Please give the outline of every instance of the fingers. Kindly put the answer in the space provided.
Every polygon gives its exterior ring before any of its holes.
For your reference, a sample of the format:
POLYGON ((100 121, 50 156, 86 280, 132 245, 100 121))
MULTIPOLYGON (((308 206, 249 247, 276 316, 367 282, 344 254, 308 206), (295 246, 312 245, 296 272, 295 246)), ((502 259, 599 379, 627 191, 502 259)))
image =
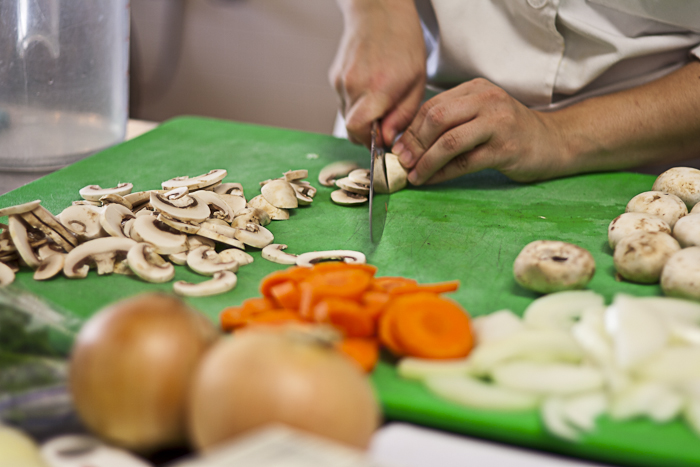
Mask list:
POLYGON ((421 76, 409 89, 407 93, 403 96, 395 106, 384 115, 382 122, 382 128, 385 145, 391 146, 398 134, 406 130, 409 125, 416 115, 421 105, 422 100, 425 93, 425 80, 421 76))
POLYGON ((491 168, 491 162, 493 159, 492 149, 488 146, 482 145, 476 147, 471 151, 460 154, 452 159, 444 166, 439 169, 429 178, 425 182, 426 185, 436 184, 453 179, 465 174, 477 172, 484 169, 491 168))
POLYGON ((491 135, 490 130, 482 125, 479 120, 471 120, 466 123, 458 126, 442 134, 422 155, 408 175, 408 181, 414 185, 422 185, 435 176, 437 180, 441 181, 488 167, 489 159, 481 157, 470 157, 470 152, 489 141, 491 135))
POLYGON ((392 105, 393 103, 387 94, 375 92, 376 93, 369 92, 361 95, 351 106, 345 115, 347 132, 351 141, 360 143, 368 147, 370 144, 370 135, 371 125, 373 121, 383 116, 392 105))

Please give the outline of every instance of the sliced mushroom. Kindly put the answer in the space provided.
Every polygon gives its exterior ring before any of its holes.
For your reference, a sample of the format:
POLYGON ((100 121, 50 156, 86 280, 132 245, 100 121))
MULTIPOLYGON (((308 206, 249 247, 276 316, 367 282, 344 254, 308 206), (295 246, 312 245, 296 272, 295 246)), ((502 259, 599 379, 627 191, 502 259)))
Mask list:
POLYGON ((72 205, 61 212, 58 217, 61 223, 69 230, 75 234, 79 242, 84 242, 107 235, 105 233, 100 222, 101 209, 87 205, 72 205))
POLYGON ((38 281, 47 280, 56 276, 63 270, 66 255, 59 253, 49 255, 43 259, 38 267, 34 272, 33 279, 38 281))
POLYGON ((261 248, 261 249, 270 244, 274 241, 274 235, 267 229, 257 224, 248 224, 245 229, 236 229, 236 238, 245 244, 257 248, 261 248))
POLYGON ((41 200, 35 200, 30 202, 4 208, 0 209, 0 217, 12 215, 16 215, 25 213, 30 212, 40 206, 41 200))
POLYGON ((198 232, 198 235, 218 242, 232 246, 236 248, 245 249, 244 243, 233 236, 228 235, 235 235, 235 233, 228 232, 231 230, 237 230, 230 227, 226 230, 224 230, 225 226, 216 225, 209 222, 204 222, 198 232), (219 233, 221 232, 225 232, 225 234, 219 233))
POLYGON ((249 254, 239 249, 235 248, 229 248, 223 250, 219 252, 219 257, 221 261, 225 262, 234 261, 238 262, 239 266, 244 266, 253 262, 254 258, 249 254))
POLYGON ((318 190, 308 182, 304 181, 294 181, 290 183, 297 192, 309 197, 314 198, 318 190))
POLYGON ((320 171, 318 180, 321 185, 329 187, 334 186, 336 178, 348 176, 347 175, 352 171, 361 167, 354 161, 337 161, 326 166, 320 171))
POLYGON ((242 184, 233 182, 235 183, 223 183, 218 186, 214 190, 214 192, 221 195, 223 194, 244 197, 244 193, 242 184))
MULTIPOLYGON (((150 195, 151 191, 146 191, 134 192, 123 196, 124 199, 132 204, 132 210, 139 206, 149 202, 150 200, 150 195)), ((158 192, 162 192, 162 190, 152 190, 158 192)))
POLYGON ((362 169, 356 169, 350 172, 347 177, 353 182, 361 185, 370 186, 370 169, 360 168, 362 169))
POLYGON ((270 244, 262 249, 262 257, 272 262, 280 264, 288 264, 286 265, 296 264, 297 259, 297 255, 290 254, 283 251, 287 248, 287 245, 281 244, 270 244))
POLYGON ((180 253, 176 253, 168 255, 168 259, 173 263, 179 265, 186 265, 187 261, 187 256, 188 252, 178 252, 180 253))
POLYGON ((174 229, 187 234, 196 234, 199 230, 201 224, 197 223, 184 222, 170 217, 164 213, 160 212, 157 217, 157 220, 165 224, 174 229))
POLYGON ((50 256, 58 254, 65 254, 66 251, 61 247, 54 243, 49 242, 41 247, 36 251, 36 255, 42 262, 50 256))
POLYGON ((210 187, 219 183, 227 175, 227 171, 223 169, 216 169, 207 173, 191 178, 187 176, 177 177, 161 183, 163 189, 168 190, 181 187, 186 187, 190 190, 193 190, 206 187, 210 187))
POLYGON ((201 201, 197 198, 187 196, 187 205, 176 205, 177 200, 170 200, 158 193, 151 192, 150 203, 154 209, 165 214, 170 217, 176 219, 186 222, 202 222, 210 216, 211 211, 207 203, 201 201))
POLYGON ((190 251, 187 256, 187 266, 194 271, 202 275, 210 276, 217 272, 224 271, 229 271, 236 272, 239 266, 238 262, 234 260, 226 262, 222 261, 217 252, 213 249, 207 246, 202 246, 190 251))
POLYGON ((295 190, 287 180, 274 180, 261 187, 261 193, 265 200, 275 207, 281 209, 289 209, 298 207, 298 203, 295 190))
POLYGON ((226 194, 219 194, 220 198, 229 206, 231 210, 234 213, 234 217, 240 211, 246 208, 247 203, 244 197, 236 195, 226 194))
POLYGON ((21 258, 29 267, 34 269, 38 267, 40 263, 39 259, 36 255, 31 245, 26 225, 19 215, 10 215, 8 219, 9 225, 9 231, 16 249, 21 258))
POLYGON ((364 254, 360 252, 349 250, 329 250, 327 251, 320 251, 304 253, 297 256, 296 265, 301 266, 310 267, 321 262, 334 261, 342 261, 351 264, 362 264, 366 263, 366 258, 364 254))
POLYGON ((3 262, 0 262, 0 287, 6 286, 12 283, 15 278, 15 274, 12 268, 3 262))
POLYGON ((64 275, 69 278, 82 278, 86 277, 91 265, 96 265, 98 275, 109 274, 113 272, 115 263, 121 261, 126 258, 128 252, 136 243, 133 239, 114 237, 105 237, 92 240, 88 242, 81 244, 66 255, 63 271, 64 275))
POLYGON ((164 193, 163 192, 163 196, 169 200, 172 201, 180 199, 189 194, 189 189, 186 187, 178 187, 164 193))
POLYGON ((137 217, 131 229, 131 236, 135 241, 149 243, 154 246, 156 253, 165 255, 176 253, 187 250, 187 236, 179 232, 173 230, 152 216, 137 217))
POLYGON ((172 264, 164 260, 155 250, 152 245, 145 243, 138 243, 129 250, 126 258, 130 269, 139 277, 147 282, 158 283, 168 282, 175 276, 175 270, 172 264))
MULTIPOLYGON (((271 220, 289 220, 289 211, 285 209, 281 209, 276 207, 271 204, 265 199, 263 195, 258 195, 250 200, 248 204, 250 207, 259 209, 267 213, 271 220)), ((267 225, 262 223, 261 223, 261 225, 267 225)))
POLYGON ((110 194, 102 197, 98 200, 104 205, 117 204, 125 207, 130 210, 134 209, 132 203, 127 200, 123 197, 119 195, 115 194, 110 194))
POLYGON ((174 282, 173 289, 176 294, 183 296, 195 297, 208 296, 223 293, 231 290, 237 285, 237 278, 236 274, 230 271, 222 271, 214 274, 212 279, 196 284, 190 283, 183 281, 174 282))
POLYGON ((221 219, 229 223, 233 221, 234 215, 235 213, 222 197, 214 192, 210 191, 199 191, 191 194, 190 196, 209 206, 211 212, 210 217, 221 219))
POLYGON ((387 152, 385 155, 385 163, 389 193, 394 193, 405 188, 407 184, 407 177, 408 173, 400 163, 397 155, 387 152))
POLYGON ((128 195, 133 190, 133 184, 129 183, 119 183, 116 187, 103 189, 98 185, 89 185, 79 190, 79 193, 82 198, 89 201, 99 201, 104 196, 112 194, 123 196, 128 195))
POLYGON ((361 185, 350 180, 349 177, 347 177, 336 180, 336 186, 341 189, 349 192, 358 194, 366 196, 369 194, 369 185, 361 185))
POLYGON ((356 205, 364 203, 368 200, 369 197, 355 193, 352 193, 341 189, 331 192, 331 200, 335 203, 340 205, 347 206, 356 205))
POLYGON ((284 177, 286 181, 290 182, 304 179, 308 177, 308 170, 304 169, 300 169, 296 170, 291 170, 284 173, 284 177))
POLYGON ((189 235, 187 241, 188 251, 196 248, 200 246, 205 245, 214 248, 217 243, 212 239, 208 238, 198 235, 189 235))
POLYGON ((389 193, 389 186, 387 178, 386 163, 386 158, 376 158, 374 165, 373 184, 374 182, 373 188, 375 193, 389 193))
MULTIPOLYGON (((36 210, 35 211, 21 214, 22 219, 30 226, 41 231, 48 238, 58 245, 67 252, 73 249, 74 245, 52 228, 41 221, 35 214, 36 210)), ((76 244, 78 243, 76 236, 69 232, 61 225, 62 230, 69 233, 71 240, 76 244)))
POLYGON ((102 211, 99 218, 100 224, 106 233, 114 237, 127 237, 124 231, 124 226, 127 221, 135 218, 130 209, 120 204, 110 204, 102 211))
POLYGON ((128 219, 123 225, 123 231, 126 237, 131 238, 131 231, 133 224, 135 221, 135 217, 131 219, 128 219))

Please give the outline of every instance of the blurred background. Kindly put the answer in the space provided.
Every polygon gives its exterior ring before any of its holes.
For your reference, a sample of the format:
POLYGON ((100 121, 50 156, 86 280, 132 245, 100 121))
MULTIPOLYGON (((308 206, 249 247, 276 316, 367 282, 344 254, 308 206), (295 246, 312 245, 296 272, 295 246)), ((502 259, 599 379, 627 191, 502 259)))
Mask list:
POLYGON ((335 94, 328 81, 327 75, 342 32, 342 17, 334 0, 131 0, 130 99, 130 118, 161 122, 177 115, 199 115, 331 134, 337 107, 335 94))

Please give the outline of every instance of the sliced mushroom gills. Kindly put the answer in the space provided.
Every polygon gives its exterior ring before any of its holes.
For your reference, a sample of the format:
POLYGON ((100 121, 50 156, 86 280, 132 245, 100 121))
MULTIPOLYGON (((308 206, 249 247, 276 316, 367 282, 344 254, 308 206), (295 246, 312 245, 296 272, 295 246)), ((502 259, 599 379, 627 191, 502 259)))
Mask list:
MULTIPOLYGON (((286 220, 290 218, 289 210, 312 203, 317 190, 307 181, 308 171, 303 169, 285 171, 280 178, 260 182, 261 194, 246 201, 241 183, 232 182, 222 183, 227 174, 226 170, 216 169, 195 177, 176 177, 162 183, 160 189, 133 192, 132 183, 120 183, 113 188, 104 189, 97 185, 89 185, 79 190, 80 199, 55 216, 43 207, 40 200, 0 209, 0 217, 8 216, 8 225, 0 224, 0 287, 12 283, 20 266, 34 269, 34 280, 47 280, 61 273, 67 278, 86 278, 90 269, 96 269, 98 275, 117 274, 133 274, 146 282, 161 283, 171 281, 175 275, 174 263, 211 279, 195 284, 177 281, 173 287, 176 294, 192 296, 202 296, 225 292, 235 287, 237 280, 235 273, 239 268, 253 262, 253 257, 243 251, 246 246, 262 249, 263 258, 282 264, 296 264, 299 257, 282 251, 287 245, 274 244, 274 235, 265 227, 273 220, 286 220)), ((351 260, 362 253, 350 252, 348 257, 334 259, 351 260)), ((311 264, 320 253, 312 253, 311 259, 304 264, 311 264)))

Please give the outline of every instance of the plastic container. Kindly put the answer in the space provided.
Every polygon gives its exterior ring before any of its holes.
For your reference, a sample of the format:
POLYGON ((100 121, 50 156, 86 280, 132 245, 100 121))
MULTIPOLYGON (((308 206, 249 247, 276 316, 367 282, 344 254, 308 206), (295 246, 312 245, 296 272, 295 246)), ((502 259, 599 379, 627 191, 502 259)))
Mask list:
POLYGON ((129 0, 0 0, 0 171, 40 172, 57 169, 124 140, 128 116, 129 0))

